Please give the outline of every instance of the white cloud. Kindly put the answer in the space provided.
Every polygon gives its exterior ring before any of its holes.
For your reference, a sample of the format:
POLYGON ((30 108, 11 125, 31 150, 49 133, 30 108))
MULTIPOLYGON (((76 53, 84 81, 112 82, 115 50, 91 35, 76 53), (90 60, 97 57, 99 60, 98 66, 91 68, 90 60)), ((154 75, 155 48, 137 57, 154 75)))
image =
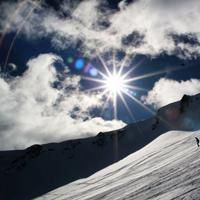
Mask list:
POLYGON ((63 81, 60 89, 56 89, 52 87, 52 83, 57 80, 57 73, 53 65, 54 60, 61 60, 58 56, 51 54, 43 54, 28 61, 28 69, 22 76, 14 78, 10 81, 6 81, 2 78, 0 78, 0 143, 0 149, 4 149, 23 148, 35 143, 41 143, 61 141, 72 138, 78 138, 96 134, 101 131, 106 131, 118 128, 124 125, 124 123, 120 121, 106 121, 101 118, 95 118, 91 119, 89 112, 92 108, 101 106, 102 102, 101 95, 94 93, 85 93, 80 91, 80 77, 66 74, 66 79, 63 81))
POLYGON ((7 65, 9 71, 11 72, 16 70, 17 68, 16 64, 12 63, 8 63, 8 67, 7 65))
POLYGON ((126 0, 123 0, 119 2, 118 6, 120 10, 121 10, 125 9, 128 4, 126 0))
POLYGON ((198 79, 192 79, 185 81, 178 81, 170 79, 165 78, 161 78, 160 80, 156 82, 153 88, 148 92, 147 96, 146 96, 142 98, 145 103, 151 105, 152 105, 156 108, 159 108, 170 103, 180 100, 184 94, 189 95, 194 95, 198 93, 200 93, 200 80, 198 79))
POLYGON ((200 17, 199 10, 200 6, 200 2, 196 0, 186 1, 170 1, 158 0, 141 0, 134 3, 123 10, 119 13, 116 13, 110 20, 112 24, 111 28, 116 30, 119 29, 118 36, 123 37, 124 35, 132 33, 134 30, 140 33, 145 35, 144 42, 142 46, 136 49, 131 49, 134 51, 149 54, 159 54, 163 51, 167 51, 169 53, 173 53, 176 47, 173 40, 169 35, 172 34, 184 34, 193 33, 199 38, 200 29, 198 25, 200 17))
POLYGON ((106 50, 112 48, 124 49, 126 51, 134 53, 140 53, 153 55, 157 55, 164 51, 170 54, 175 54, 177 49, 180 49, 179 54, 188 57, 193 56, 195 52, 199 54, 199 47, 193 47, 195 46, 185 44, 181 42, 177 45, 175 43, 171 35, 182 35, 193 34, 200 42, 200 29, 198 25, 200 21, 200 16, 199 12, 200 6, 200 2, 196 0, 186 1, 170 1, 167 3, 163 0, 141 0, 125 7, 118 12, 109 14, 106 17, 106 21, 110 23, 110 27, 104 30, 99 30, 96 22, 103 17, 103 14, 97 10, 97 4, 93 3, 97 1, 87 1, 88 6, 90 4, 91 15, 96 12, 95 16, 88 19, 87 16, 87 9, 83 10, 85 18, 76 13, 83 8, 82 2, 72 14, 72 19, 64 20, 54 16, 48 16, 44 20, 44 26, 48 32, 54 31, 57 35, 61 35, 65 38, 71 38, 74 40, 81 38, 87 48, 96 49, 97 47, 102 50, 106 50), (138 32, 139 34, 144 36, 141 45, 124 47, 121 40, 134 32, 138 32), (74 18, 73 16, 77 16, 82 18, 74 18))
POLYGON ((95 23, 98 19, 98 13, 95 11, 97 11, 98 1, 94 0, 93 1, 89 0, 87 0, 82 2, 81 2, 77 8, 73 11, 72 16, 72 17, 78 21, 82 22, 80 23, 82 24, 88 27, 88 28, 92 28, 94 21, 95 23))
POLYGON ((107 9, 98 9, 103 7, 102 1, 92 0, 82 1, 82 2, 75 6, 72 4, 63 4, 61 10, 67 12, 70 17, 64 18, 59 17, 58 12, 52 11, 52 10, 37 6, 28 2, 25 6, 25 3, 20 3, 19 6, 10 6, 10 4, 2 4, 1 9, 2 11, 4 7, 4 20, 1 20, 1 25, 5 27, 8 23, 12 29, 20 27, 17 25, 21 24, 24 18, 27 20, 23 27, 23 31, 28 37, 45 36, 53 33, 52 40, 53 43, 56 47, 65 48, 81 40, 83 43, 84 51, 89 50, 87 51, 95 50, 106 51, 112 48, 121 49, 130 53, 137 53, 148 54, 153 56, 158 55, 164 51, 170 54, 176 54, 184 58, 188 58, 199 55, 200 51, 199 45, 185 44, 183 41, 175 42, 172 35, 191 35, 195 38, 197 42, 200 42, 200 11, 200 0, 189 0, 191 1, 181 0, 170 1, 162 0, 144 0, 136 1, 126 6, 126 1, 121 1, 118 6, 122 8, 117 13, 107 9), (132 34, 136 32, 143 37, 140 38, 140 45, 123 45, 122 40, 132 34), (26 16, 27 5, 30 7, 35 9, 27 19, 23 16, 26 16), (15 8, 14 17, 11 17, 10 12, 11 8, 15 8))

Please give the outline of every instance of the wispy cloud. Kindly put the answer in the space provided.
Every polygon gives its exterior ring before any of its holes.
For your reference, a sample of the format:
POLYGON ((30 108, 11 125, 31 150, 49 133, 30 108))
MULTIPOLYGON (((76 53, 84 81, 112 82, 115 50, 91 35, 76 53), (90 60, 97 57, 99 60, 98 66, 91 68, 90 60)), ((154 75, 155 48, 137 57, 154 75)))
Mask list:
POLYGON ((66 77, 59 89, 52 87, 53 82, 58 81, 58 75, 53 65, 54 60, 62 60, 58 56, 51 54, 43 54, 28 61, 28 69, 21 77, 17 77, 7 81, 2 78, 0 78, 0 143, 0 148, 5 149, 22 148, 35 143, 41 143, 61 141, 67 139, 84 137, 94 135, 101 131, 107 131, 121 127, 125 124, 120 121, 106 121, 100 117, 96 118, 90 118, 90 111, 94 108, 102 106, 102 97, 97 93, 83 93, 80 89, 80 77, 76 76, 70 76, 70 74, 66 74, 66 77))
MULTIPOLYGON (((200 28, 198 25, 200 21, 200 12, 199 14, 200 2, 197 0, 188 1, 184 0, 167 1, 161 0, 145 0, 135 1, 128 5, 125 0, 119 3, 120 10, 113 13, 113 10, 103 9, 106 4, 96 0, 88 0, 82 1, 78 4, 66 3, 62 5, 60 11, 56 12, 46 8, 36 3, 32 4, 28 2, 31 6, 35 8, 31 15, 26 20, 26 24, 23 28, 23 31, 28 37, 43 36, 51 35, 53 44, 60 48, 65 48, 81 40, 84 51, 98 50, 102 51, 106 51, 113 48, 122 50, 130 54, 139 53, 155 56, 163 52, 180 56, 183 58, 190 58, 199 55, 200 51, 199 43, 200 41, 200 28), (175 40, 174 36, 180 37, 185 36, 188 40, 175 40), (65 13, 66 17, 60 17, 61 13, 65 13), (194 42, 190 42, 192 36, 194 42), (127 40, 126 44, 123 43, 127 40)), ((11 18, 10 9, 15 6, 4 5, 4 16, 10 16, 1 21, 5 28, 7 23, 13 28, 18 28, 17 24, 21 23, 26 15, 27 10, 26 5, 18 6, 18 12, 14 12, 16 16, 11 18)))
POLYGON ((200 93, 200 80, 198 79, 192 79, 185 81, 178 81, 170 79, 165 78, 161 78, 160 80, 156 82, 153 88, 148 92, 147 96, 144 96, 143 99, 144 102, 149 105, 153 105, 155 108, 159 108, 173 102, 178 101, 186 94, 187 95, 194 95, 198 93, 200 93))
MULTIPOLYGON (((157 56, 164 52, 170 55, 176 55, 183 58, 190 58, 199 56, 200 52, 200 0, 142 0, 127 4, 124 0, 119 3, 119 11, 114 11, 107 8, 105 1, 91 0, 82 1, 78 4, 73 1, 68 1, 62 5, 59 11, 55 11, 43 5, 38 1, 20 1, 17 3, 12 3, 8 2, 0 4, 0 30, 3 36, 8 32, 15 31, 19 32, 32 40, 36 37, 46 37, 50 38, 55 48, 65 48, 72 47, 78 43, 82 43, 80 49, 85 53, 96 51, 106 52, 114 49, 119 50, 131 55, 139 53, 152 56, 157 56)), ((80 77, 66 75, 65 80, 61 83, 57 89, 52 87, 53 82, 58 80, 58 74, 52 66, 53 59, 61 59, 54 55, 46 54, 30 60, 28 63, 29 68, 21 77, 17 77, 9 81, 0 78, 0 93, 1 97, 0 101, 1 105, 0 110, 0 147, 5 149, 8 148, 21 147, 36 143, 55 141, 59 141, 65 139, 79 137, 83 137, 89 134, 116 128, 124 124, 118 121, 106 121, 101 118, 90 118, 90 110, 97 106, 101 107, 102 103, 101 96, 97 93, 82 93, 80 87, 80 77)), ((179 82, 174 80, 166 79, 160 79, 144 99, 146 103, 159 107, 180 99, 183 94, 192 94, 200 92, 199 85, 199 80, 193 79, 179 82)), ((17 67, 13 65, 9 66, 13 68, 17 67)), ((0 44, 3 38, 1 37, 0 44)))

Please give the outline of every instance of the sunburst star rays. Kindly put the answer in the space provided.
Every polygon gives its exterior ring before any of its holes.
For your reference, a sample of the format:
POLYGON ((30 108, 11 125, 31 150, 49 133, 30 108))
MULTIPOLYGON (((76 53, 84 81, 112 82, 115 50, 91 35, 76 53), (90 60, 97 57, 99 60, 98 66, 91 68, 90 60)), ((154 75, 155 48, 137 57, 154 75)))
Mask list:
MULTIPOLYGON (((155 115, 155 112, 148 107, 141 101, 133 95, 135 91, 139 91, 148 92, 145 88, 142 88, 134 85, 134 81, 141 80, 154 76, 163 74, 182 69, 180 67, 164 70, 157 71, 150 73, 144 74, 140 76, 136 76, 130 77, 134 72, 134 70, 140 66, 141 62, 139 64, 135 65, 128 70, 124 70, 127 60, 127 56, 123 59, 120 66, 116 67, 115 53, 113 55, 112 62, 112 66, 108 67, 108 66, 102 56, 99 53, 97 56, 101 63, 105 72, 101 71, 102 70, 97 69, 98 73, 100 76, 99 78, 89 77, 81 77, 84 79, 89 81, 96 82, 99 86, 88 89, 88 91, 102 91, 101 95, 105 98, 104 104, 101 111, 101 117, 104 113, 104 112, 108 105, 110 100, 112 104, 113 114, 113 118, 118 120, 118 99, 120 99, 126 110, 130 116, 133 121, 136 121, 133 111, 129 106, 126 100, 128 98, 137 104, 151 114, 155 115)), ((114 162, 118 161, 118 134, 114 134, 113 143, 114 162)), ((141 132, 141 127, 137 126, 138 131, 141 132)))
POLYGON ((96 87, 91 88, 86 91, 102 91, 102 96, 106 97, 105 103, 102 110, 101 115, 105 109, 107 105, 109 100, 112 102, 113 110, 113 115, 114 119, 117 119, 118 113, 117 115, 118 107, 117 109, 118 101, 117 103, 118 97, 119 97, 125 108, 129 114, 131 118, 135 120, 135 118, 126 100, 125 96, 129 98, 139 105, 152 114, 156 113, 142 103, 138 98, 134 97, 131 93, 133 93, 136 91, 141 91, 145 92, 149 91, 145 89, 134 85, 135 81, 144 79, 158 75, 159 75, 182 69, 182 67, 178 67, 170 69, 157 71, 150 73, 144 74, 140 76, 130 77, 130 76, 134 71, 135 69, 139 67, 141 63, 134 66, 130 69, 125 71, 124 69, 126 65, 127 59, 126 55, 125 57, 122 61, 120 66, 116 67, 116 64, 115 55, 113 52, 112 65, 113 66, 108 67, 108 66, 103 58, 100 54, 97 54, 97 58, 100 60, 101 64, 102 65, 105 72, 102 71, 98 69, 97 70, 100 77, 98 78, 83 76, 82 79, 98 83, 99 85, 96 87))

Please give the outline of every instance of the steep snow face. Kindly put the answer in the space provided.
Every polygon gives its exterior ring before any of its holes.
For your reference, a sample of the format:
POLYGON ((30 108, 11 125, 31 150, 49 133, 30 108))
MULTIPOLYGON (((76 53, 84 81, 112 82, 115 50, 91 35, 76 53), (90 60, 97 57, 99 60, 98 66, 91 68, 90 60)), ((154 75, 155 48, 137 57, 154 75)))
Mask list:
POLYGON ((132 154, 119 162, 108 167, 101 171, 100 171, 86 179, 82 179, 57 189, 37 198, 37 200, 47 199, 50 200, 62 200, 66 199, 75 200, 94 200, 101 199, 108 200, 113 199, 118 200, 127 199, 134 200, 132 199, 143 200, 150 199, 154 200, 185 199, 194 199, 196 200, 200 198, 200 148, 197 147, 194 137, 200 137, 200 131, 194 132, 183 132, 171 131, 161 136, 140 150, 132 154))
MULTIPOLYGON (((8 200, 12 199, 17 200, 31 199, 48 192, 54 189, 82 178, 86 178, 98 171, 112 164, 141 149, 161 135, 171 130, 194 130, 198 129, 200 122, 200 95, 196 95, 192 97, 188 96, 184 96, 181 101, 168 105, 160 109, 155 117, 136 123, 130 124, 121 129, 105 133, 100 133, 94 137, 67 141, 60 143, 41 145, 34 145, 24 150, 16 151, 0 152, 0 198, 8 200)), ((161 160, 165 161, 166 157, 162 154, 163 150, 163 144, 159 143, 158 148, 160 152, 157 156, 161 156, 161 160)), ((157 160, 149 160, 155 152, 151 148, 152 154, 143 154, 150 163, 157 162, 157 160)), ((174 133, 173 137, 167 137, 165 139, 173 142, 173 138, 177 135, 174 133)), ((175 148, 172 152, 176 152, 175 148)), ((157 144, 154 140, 154 145, 157 144)), ((143 169, 142 166, 138 165, 143 169)))
POLYGON ((129 125, 123 129, 118 130, 106 133, 100 133, 95 137, 83 139, 68 141, 56 144, 38 145, 34 145, 24 150, 7 152, 0 152, 0 197, 5 197, 2 199, 11 200, 22 200, 31 199, 41 195, 61 186, 65 185, 79 179, 87 177, 138 150, 142 148, 158 136, 163 133, 165 129, 162 122, 156 122, 153 118, 139 123, 129 125), (156 126, 154 127, 155 122, 156 126))

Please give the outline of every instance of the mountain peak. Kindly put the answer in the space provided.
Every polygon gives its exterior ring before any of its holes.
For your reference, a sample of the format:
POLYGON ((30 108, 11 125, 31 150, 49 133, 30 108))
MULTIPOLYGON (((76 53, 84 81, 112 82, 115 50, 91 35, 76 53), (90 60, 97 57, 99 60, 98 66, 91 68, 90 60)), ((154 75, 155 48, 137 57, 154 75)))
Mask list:
POLYGON ((167 105, 159 109, 157 113, 157 117, 165 122, 168 127, 169 130, 183 130, 187 131, 198 130, 200 127, 199 128, 200 117, 199 112, 200 114, 200 94, 198 94, 191 96, 187 95, 183 95, 182 99, 181 100, 167 105))
POLYGON ((0 177, 1 181, 0 186, 0 196, 6 197, 3 199, 31 199, 47 192, 61 186, 82 178, 85 178, 102 169, 141 149, 148 144, 161 135, 172 130, 183 130, 187 131, 192 130, 197 130, 199 126, 200 115, 199 117, 200 94, 192 96, 184 95, 181 100, 160 108, 155 116, 146 120, 130 124, 120 129, 104 133, 100 132, 97 136, 93 137, 66 141, 60 143, 56 143, 41 145, 34 145, 24 150, 0 152, 0 177))

